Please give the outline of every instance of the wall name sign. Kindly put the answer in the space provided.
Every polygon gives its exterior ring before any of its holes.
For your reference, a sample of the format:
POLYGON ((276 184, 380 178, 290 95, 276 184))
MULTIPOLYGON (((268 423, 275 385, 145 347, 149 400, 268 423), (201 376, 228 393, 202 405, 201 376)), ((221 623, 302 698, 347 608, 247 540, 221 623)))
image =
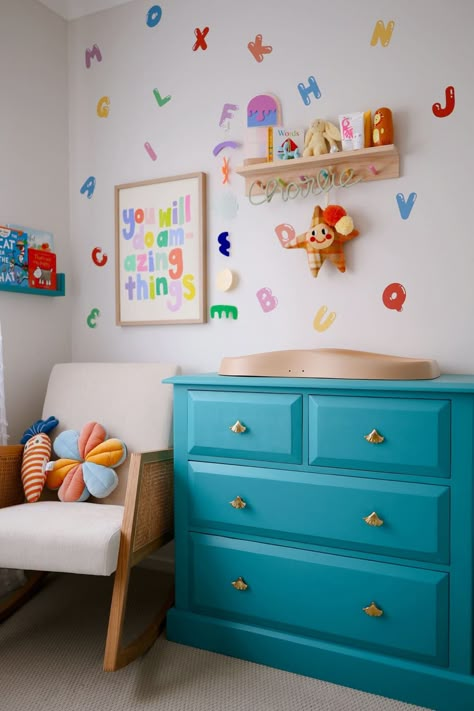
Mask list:
POLYGON ((276 194, 280 194, 282 200, 286 201, 300 197, 316 196, 327 192, 333 188, 347 188, 361 182, 362 178, 356 175, 354 169, 349 168, 337 174, 323 168, 313 177, 301 176, 298 182, 292 181, 287 182, 280 177, 272 178, 265 183, 260 180, 254 180, 250 186, 248 196, 250 203, 255 206, 264 204, 271 201, 276 194))

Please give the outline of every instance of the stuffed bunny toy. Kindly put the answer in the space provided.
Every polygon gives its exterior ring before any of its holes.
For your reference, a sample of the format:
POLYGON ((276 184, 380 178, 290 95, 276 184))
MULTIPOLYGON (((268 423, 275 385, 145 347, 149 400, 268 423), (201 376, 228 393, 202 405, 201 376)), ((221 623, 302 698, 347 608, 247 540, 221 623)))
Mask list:
POLYGON ((341 150, 338 144, 341 140, 340 130, 335 125, 322 119, 315 119, 305 135, 305 145, 303 153, 303 157, 316 156, 330 152, 335 152, 341 150))

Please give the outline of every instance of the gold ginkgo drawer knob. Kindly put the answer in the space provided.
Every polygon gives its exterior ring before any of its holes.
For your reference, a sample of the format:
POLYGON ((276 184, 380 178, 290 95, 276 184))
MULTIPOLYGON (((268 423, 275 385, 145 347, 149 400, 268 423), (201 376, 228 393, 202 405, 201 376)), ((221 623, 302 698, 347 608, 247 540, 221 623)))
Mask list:
POLYGON ((247 428, 238 420, 234 423, 235 424, 229 427, 229 428, 232 432, 240 434, 241 433, 245 432, 247 428))
POLYGON ((248 585, 241 576, 236 579, 238 580, 232 581, 232 585, 235 589, 240 591, 244 591, 248 589, 248 585))
POLYGON ((376 604, 373 602, 368 606, 363 608, 363 610, 368 616, 375 617, 379 617, 383 615, 384 614, 382 609, 378 608, 376 604))
POLYGON ((235 499, 229 502, 232 507, 236 509, 241 509, 245 508, 247 504, 246 503, 240 496, 236 496, 235 499))
POLYGON ((376 429, 373 429, 369 434, 365 435, 364 434, 364 438, 370 443, 377 444, 384 442, 385 437, 378 433, 376 429))
POLYGON ((378 527, 382 526, 385 522, 379 517, 375 511, 369 515, 363 518, 363 519, 369 526, 378 527))

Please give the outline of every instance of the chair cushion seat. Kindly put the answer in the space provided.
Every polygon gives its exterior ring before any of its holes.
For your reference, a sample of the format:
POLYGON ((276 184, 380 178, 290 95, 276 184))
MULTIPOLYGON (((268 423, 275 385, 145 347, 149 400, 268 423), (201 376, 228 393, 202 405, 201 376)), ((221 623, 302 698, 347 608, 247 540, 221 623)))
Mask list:
POLYGON ((22 504, 0 509, 0 567, 7 568, 100 575, 109 575, 116 570, 121 528, 124 508, 120 505, 106 505, 86 502, 78 503, 64 503, 56 501, 41 501, 30 504, 22 504))

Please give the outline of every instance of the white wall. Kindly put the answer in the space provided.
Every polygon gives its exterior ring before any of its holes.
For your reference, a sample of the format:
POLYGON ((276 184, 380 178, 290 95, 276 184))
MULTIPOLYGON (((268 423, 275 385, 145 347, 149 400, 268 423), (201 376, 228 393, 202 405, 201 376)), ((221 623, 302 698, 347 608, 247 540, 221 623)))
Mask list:
MULTIPOLYGON (((337 0, 329 4, 302 0, 290 15, 287 8, 244 0, 234 3, 160 0, 162 19, 154 29, 145 24, 152 1, 139 0, 69 23, 69 77, 66 81, 65 22, 32 0, 1 1, 0 50, 2 85, 12 110, 0 113, 1 219, 28 223, 55 232, 59 261, 68 278, 68 297, 62 300, 0 293, 0 317, 4 332, 11 442, 24 430, 33 402, 39 406, 51 362, 69 357, 69 312, 71 308, 72 357, 79 360, 177 360, 185 371, 216 370, 222 356, 283 348, 346 347, 437 358, 445 372, 473 372, 474 336, 470 326, 474 248, 470 232, 471 120, 474 109, 469 76, 474 54, 470 33, 474 12, 470 3, 456 2, 359 2, 355 18, 347 15, 347 3, 337 0), (271 91, 280 98, 286 125, 308 125, 317 115, 334 120, 340 112, 388 105, 394 110, 396 143, 401 153, 401 178, 332 192, 330 202, 341 202, 353 216, 361 235, 346 247, 348 272, 341 274, 327 263, 316 280, 310 276, 303 251, 283 251, 273 229, 285 221, 299 232, 307 229, 315 202, 309 199, 251 207, 243 193, 243 178, 232 172, 230 185, 222 185, 222 154, 215 158, 211 149, 223 139, 244 140, 247 103, 256 94, 271 91), (115 325, 114 228, 113 187, 117 184, 202 170, 208 174, 208 303, 233 303, 239 308, 239 320, 210 320, 204 325, 181 326, 119 327, 115 325), (386 309, 381 299, 383 288, 392 281, 404 284, 408 295, 402 312, 386 309), (435 101, 444 102, 445 88, 452 84, 456 90, 456 110, 447 118, 437 119, 430 110, 435 101), (227 266, 239 276, 238 288, 223 296, 215 287, 216 274, 227 266), (376 21, 396 22, 392 37, 387 47, 369 44, 376 21), (296 86, 315 75, 323 95, 305 107, 296 86), (321 334, 312 327, 315 314, 323 304, 337 315, 331 327, 321 334), (258 64, 246 46, 260 33, 273 50, 258 64), (402 220, 395 200, 398 192, 407 197, 414 191, 418 197, 409 219, 402 220), (262 286, 271 288, 279 305, 265 314, 255 295, 262 286), (68 214, 67 178, 66 91, 70 98, 70 209, 68 214), (218 125, 225 102, 240 106, 226 132, 218 125), (233 249, 228 260, 217 251, 217 235, 228 229, 233 249), (208 25, 207 50, 192 51, 196 29, 208 25), (89 255, 96 245, 110 256, 106 268, 95 268, 89 255), (97 117, 96 103, 104 94, 111 98, 110 114, 106 119, 97 117), (223 199, 236 198, 239 210, 234 218, 222 216, 223 199), (85 50, 97 43, 103 59, 85 67, 85 50), (79 190, 90 174, 98 180, 91 200, 79 190), (157 107, 153 88, 173 97, 164 107, 157 107), (71 214, 72 260, 68 269, 67 215, 71 214), (87 327, 87 316, 94 307, 102 312, 94 329, 87 327), (159 157, 154 163, 143 148, 149 140, 159 157)), ((233 167, 243 162, 244 150, 226 151, 233 167)))
POLYGON ((222 356, 286 348, 344 347, 438 359, 444 372, 474 371, 474 329, 469 328, 473 306, 474 241, 470 227, 473 95, 470 77, 474 59, 471 31, 474 20, 474 5, 465 2, 361 0, 349 13, 347 2, 302 0, 296 6, 247 0, 241 2, 161 0, 162 18, 155 28, 148 27, 145 20, 153 2, 138 0, 70 23, 71 193, 72 239, 76 285, 72 319, 74 359, 168 359, 179 361, 185 371, 216 370, 222 356), (213 156, 212 148, 222 140, 245 140, 247 104, 254 95, 271 91, 281 100, 285 125, 308 125, 317 116, 337 121, 338 113, 388 106, 394 111, 395 141, 401 156, 401 177, 331 192, 330 202, 340 202, 353 217, 361 235, 345 248, 348 269, 343 275, 327 262, 316 280, 310 275, 303 250, 283 250, 274 231, 279 223, 290 223, 298 233, 308 229, 314 205, 324 199, 299 199, 285 204, 278 198, 261 207, 250 206, 244 194, 244 178, 232 172, 230 185, 222 185, 222 156, 228 156, 233 169, 245 158, 243 148, 213 156), (205 325, 115 326, 113 185, 203 170, 208 176, 208 304, 231 303, 239 308, 238 320, 210 320, 205 325), (382 302, 382 292, 393 281, 407 289, 403 311, 389 310, 382 302), (217 272, 228 266, 239 276, 239 287, 224 296, 215 286, 217 272), (371 46, 372 32, 378 20, 396 23, 388 46, 371 46), (436 118, 431 110, 435 102, 445 103, 445 88, 455 86, 456 108, 449 117, 436 118), (314 75, 323 95, 306 107, 296 86, 305 83, 314 75), (259 33, 273 50, 258 64, 246 46, 259 33), (337 316, 331 327, 322 333, 313 328, 313 319, 322 305, 337 316), (255 294, 262 287, 269 287, 278 299, 278 307, 265 314, 255 294), (403 221, 396 200, 397 192, 407 197, 413 192, 418 196, 409 218, 403 221), (226 131, 218 126, 225 102, 240 106, 226 131), (227 229, 233 242, 230 259, 218 252, 217 236, 227 229), (206 50, 193 51, 194 29, 209 26, 206 50), (107 266, 99 269, 92 264, 90 252, 97 245, 110 256, 107 266), (237 217, 222 218, 223 197, 238 200, 237 217), (103 60, 85 68, 85 49, 99 46, 103 60), (103 95, 111 98, 108 118, 98 118, 95 105, 103 95), (96 189, 90 200, 79 192, 89 175, 97 177, 96 189), (88 327, 86 319, 92 308, 101 310, 95 330, 88 327), (153 88, 173 97, 164 107, 158 107, 153 88), (149 140, 159 158, 153 163, 143 147, 149 140))
MULTIPOLYGON (((68 198, 67 53, 66 22, 34 0, 0 0, 0 83, 2 94, 0 119, 0 223, 14 222, 53 232, 58 259, 58 270, 67 272, 67 291, 71 287, 69 269, 68 198)), ((70 299, 14 294, 0 291, 0 321, 3 334, 6 400, 9 442, 18 442, 23 431, 40 415, 48 376, 53 362, 71 360, 70 299)))

